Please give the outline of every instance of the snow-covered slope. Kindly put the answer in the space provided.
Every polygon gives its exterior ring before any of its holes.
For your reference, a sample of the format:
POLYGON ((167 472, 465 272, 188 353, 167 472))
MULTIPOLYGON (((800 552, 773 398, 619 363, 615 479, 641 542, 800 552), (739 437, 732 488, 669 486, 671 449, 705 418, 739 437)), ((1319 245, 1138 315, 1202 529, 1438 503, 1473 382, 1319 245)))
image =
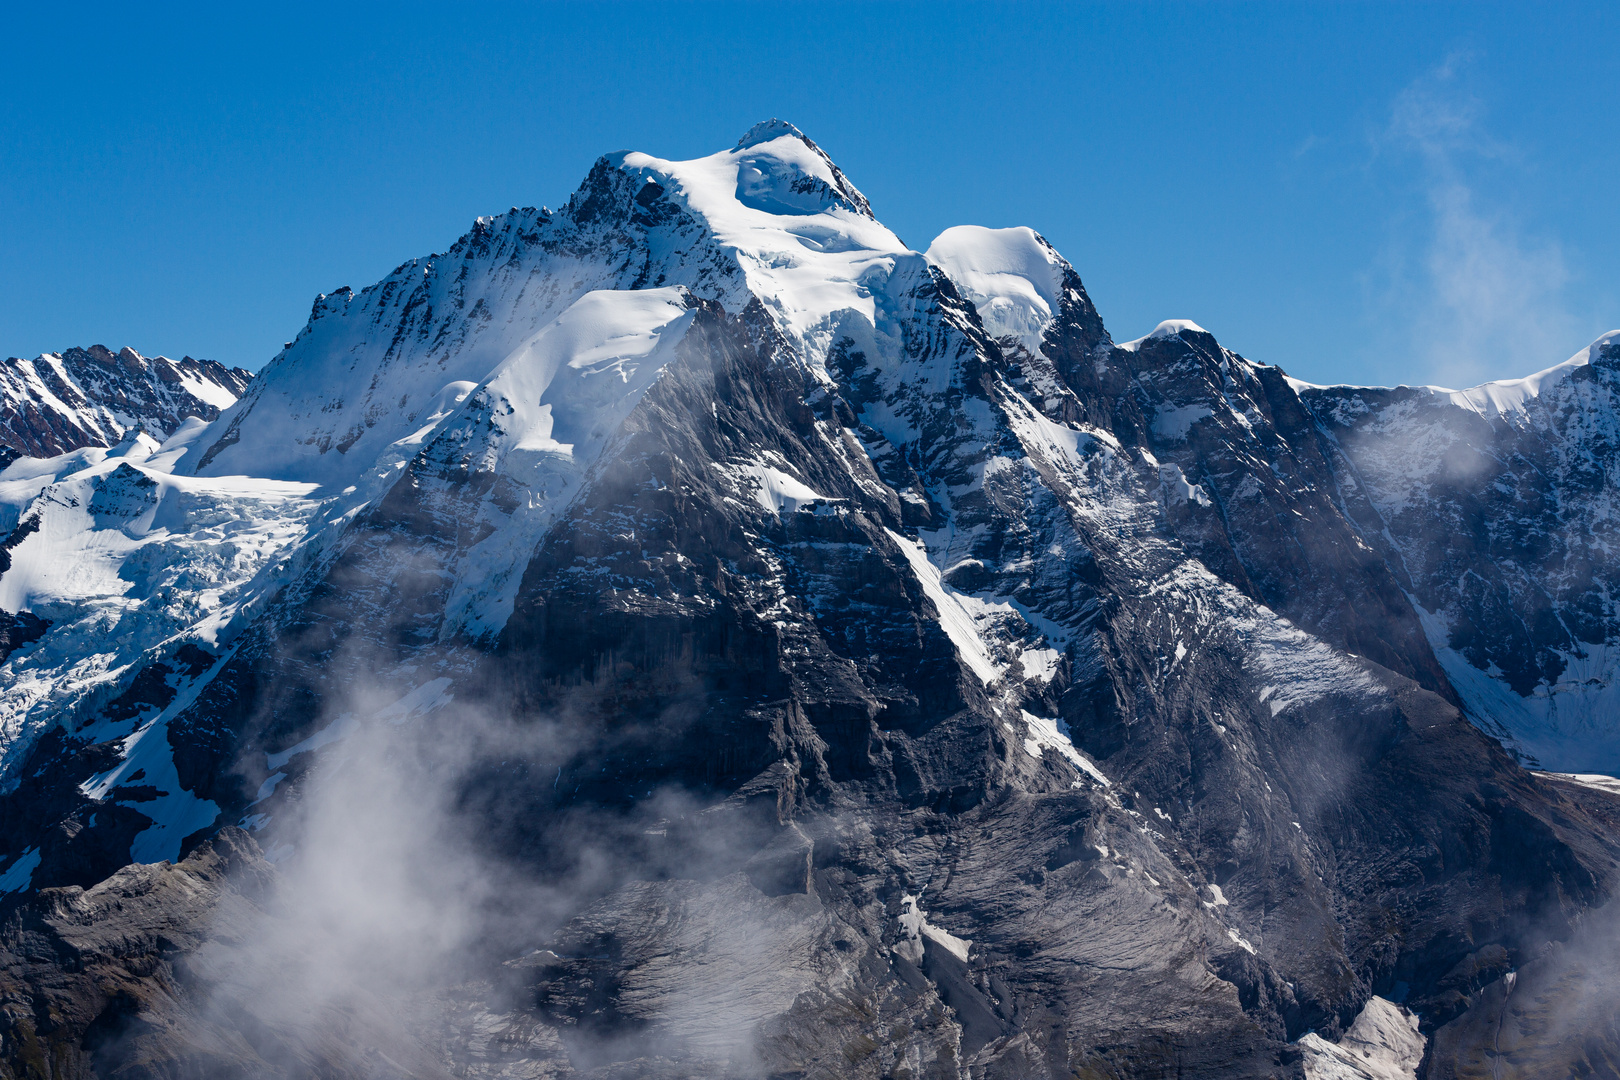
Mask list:
POLYGON ((412 261, 359 294, 346 289, 317 299, 308 325, 292 344, 267 365, 254 389, 202 439, 203 453, 187 468, 216 475, 244 471, 342 488, 376 468, 408 459, 412 439, 457 385, 482 382, 586 292, 683 286, 738 313, 751 302, 763 305, 806 363, 821 365, 832 342, 850 328, 860 339, 895 331, 880 314, 883 289, 899 260, 922 261, 871 216, 867 203, 820 150, 790 125, 771 122, 756 126, 730 151, 688 162, 672 162, 638 153, 618 153, 599 160, 579 193, 560 211, 525 209, 478 221, 470 233, 442 255, 412 261), (625 203, 634 209, 624 218, 607 211, 625 203))
POLYGON ((492 496, 468 512, 478 516, 464 523, 483 535, 446 569, 453 581, 441 636, 459 633, 485 638, 499 632, 510 613, 519 578, 544 530, 579 490, 585 474, 675 353, 693 317, 691 296, 682 287, 667 287, 634 291, 593 290, 574 302, 557 319, 518 347, 456 411, 433 428, 413 462, 423 482, 452 488, 461 474, 493 476, 492 496), (428 462, 438 469, 431 481, 426 473, 428 462))
POLYGON ((0 610, 31 613, 49 623, 46 633, 8 659, 0 685, 0 779, 12 787, 29 748, 49 729, 69 730, 92 742, 129 737, 126 753, 152 782, 137 795, 151 826, 131 837, 131 856, 146 861, 176 857, 183 837, 212 823, 218 809, 173 783, 172 750, 164 738, 165 722, 194 692, 193 683, 299 568, 297 551, 320 520, 322 505, 309 497, 313 485, 244 476, 194 478, 172 474, 173 461, 201 427, 195 424, 162 447, 136 433, 110 451, 93 447, 48 459, 22 458, 0 473, 0 511, 12 526, 0 552, 0 610))
POLYGON ((1564 362, 1520 379, 1488 382, 1466 390, 1454 391, 1438 387, 1425 387, 1438 395, 1444 395, 1457 407, 1473 411, 1488 419, 1525 417, 1535 401, 1540 398, 1544 387, 1555 387, 1578 369, 1602 357, 1605 350, 1620 341, 1620 331, 1612 331, 1599 338, 1564 362))
POLYGON ((238 400, 253 377, 246 371, 186 357, 177 362, 162 356, 147 358, 127 347, 115 354, 100 345, 25 360, 13 357, 0 364, 0 464, 19 456, 50 457, 86 447, 111 447, 133 429, 141 428, 161 440, 174 433, 189 416, 211 421, 238 400))

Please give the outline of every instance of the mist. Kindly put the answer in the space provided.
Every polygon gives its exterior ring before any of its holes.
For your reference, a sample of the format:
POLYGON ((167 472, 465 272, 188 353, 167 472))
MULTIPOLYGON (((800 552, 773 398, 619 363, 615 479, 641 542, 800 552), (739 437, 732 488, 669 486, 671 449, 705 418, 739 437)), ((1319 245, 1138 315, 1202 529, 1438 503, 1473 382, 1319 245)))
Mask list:
POLYGON ((255 837, 275 865, 246 925, 235 908, 185 966, 197 1013, 195 1043, 218 1043, 221 1055, 255 1063, 243 1077, 484 1075, 456 1070, 469 1045, 486 1057, 587 1068, 612 1060, 686 1054, 724 1063, 728 1075, 757 1075, 757 1026, 816 983, 809 964, 832 923, 804 883, 774 888, 782 873, 807 875, 809 844, 797 827, 777 822, 775 798, 717 802, 672 787, 641 792, 620 806, 571 806, 563 779, 587 753, 575 724, 506 715, 449 699, 364 686, 329 708, 324 727, 348 733, 306 755, 252 812, 267 814, 255 837), (624 939, 659 940, 698 959, 650 974, 646 1016, 604 1015, 585 984, 609 978, 624 939))
POLYGON ((1496 138, 1487 127, 1484 103, 1466 88, 1467 55, 1454 55, 1406 87, 1392 103, 1387 124, 1373 139, 1377 153, 1416 158, 1419 164, 1421 212, 1397 223, 1381 269, 1374 274, 1376 302, 1387 330, 1382 347, 1393 354, 1408 356, 1415 366, 1408 378, 1462 389, 1491 379, 1526 375, 1561 362, 1601 332, 1601 314, 1577 312, 1568 291, 1575 278, 1572 255, 1558 237, 1538 234, 1511 203, 1489 195, 1482 184, 1486 172, 1500 172, 1507 183, 1530 167, 1521 149, 1496 138))

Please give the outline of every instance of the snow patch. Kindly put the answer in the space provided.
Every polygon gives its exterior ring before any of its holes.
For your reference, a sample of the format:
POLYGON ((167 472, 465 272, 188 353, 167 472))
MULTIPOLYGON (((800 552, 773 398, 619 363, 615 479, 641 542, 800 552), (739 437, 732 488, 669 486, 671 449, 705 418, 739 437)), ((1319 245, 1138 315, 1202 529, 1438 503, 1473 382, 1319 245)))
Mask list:
POLYGON ((14 860, 10 866, 0 876, 0 893, 9 893, 21 891, 29 887, 33 873, 43 859, 38 847, 30 847, 14 860))
POLYGON ((152 820, 152 824, 135 836, 130 848, 131 861, 143 863, 178 860, 184 838, 215 823, 219 814, 218 805, 182 788, 167 737, 168 721, 195 700, 197 684, 189 692, 180 696, 160 716, 123 740, 122 761, 105 772, 92 776, 81 785, 81 792, 94 801, 131 802, 139 812, 152 820), (119 788, 140 773, 139 785, 157 790, 157 798, 136 800, 127 796, 120 798, 119 788))
POLYGON ((1382 686, 1367 671, 1364 665, 1263 607, 1256 606, 1252 615, 1233 619, 1234 628, 1250 637, 1250 649, 1244 664, 1268 682, 1257 697, 1260 702, 1268 705, 1273 717, 1289 709, 1333 696, 1376 694, 1383 692, 1382 686))
POLYGON ((963 601, 965 597, 942 582, 940 569, 929 560, 926 547, 919 541, 912 540, 890 529, 885 530, 903 554, 928 598, 934 603, 942 628, 955 646, 961 659, 982 682, 988 685, 1000 678, 1003 670, 992 660, 984 641, 979 635, 973 615, 963 601))
POLYGON ((764 465, 751 465, 735 468, 735 474, 746 478, 753 486, 753 497, 756 504, 766 511, 779 514, 794 512, 818 502, 827 502, 826 497, 819 494, 797 479, 778 469, 764 465))
POLYGON ((1620 778, 1602 774, 1548 773, 1539 771, 1537 775, 1546 776, 1581 785, 1613 795, 1620 795, 1620 778))
POLYGON ((413 689, 391 704, 379 710, 375 715, 375 719, 396 725, 427 716, 444 708, 454 700, 454 695, 447 692, 453 681, 446 677, 439 677, 413 689))
POLYGON ((1084 755, 1073 744, 1065 723, 1060 719, 1043 718, 1024 710, 1019 710, 1028 733, 1023 743, 1026 753, 1037 759, 1042 759, 1044 749, 1051 749, 1105 787, 1111 786, 1111 781, 1084 755))
POLYGON ((1204 488, 1187 480, 1180 466, 1173 464, 1166 464, 1158 466, 1158 473, 1167 503, 1174 505, 1194 504, 1208 507, 1211 503, 1211 499, 1204 488))
POLYGON ((1025 649, 1021 652, 1020 659, 1026 678, 1043 683, 1050 683, 1057 674, 1063 654, 1056 649, 1050 648, 1025 649))
POLYGON ((275 770, 282 768, 294 757, 304 753, 315 751, 322 747, 346 738, 359 727, 352 712, 344 712, 335 720, 314 734, 294 745, 280 752, 266 754, 266 764, 268 769, 275 770))
POLYGON ((288 775, 284 772, 276 772, 264 780, 257 791, 253 800, 249 805, 254 805, 265 800, 273 794, 280 782, 288 775))
POLYGON ((1195 404, 1168 409, 1163 409, 1156 412, 1153 424, 1153 430, 1160 438, 1172 441, 1184 440, 1192 426, 1199 420, 1212 415, 1212 410, 1203 405, 1195 404))
POLYGON ((1580 643, 1575 650, 1555 650, 1565 665, 1557 684, 1540 683, 1529 696, 1520 696, 1504 680, 1474 666, 1462 652, 1451 647, 1448 621, 1442 615, 1428 611, 1409 596, 1437 660, 1462 699, 1465 714, 1484 730, 1500 736, 1507 733, 1519 749, 1534 756, 1541 765, 1555 769, 1577 766, 1620 769, 1620 648, 1600 643, 1580 643))
POLYGON ((920 907, 920 897, 907 894, 901 898, 901 913, 897 918, 901 931, 901 938, 894 947, 895 952, 915 964, 921 964, 924 954, 922 939, 926 937, 945 949, 964 963, 968 960, 971 940, 963 939, 929 923, 926 914, 920 907))

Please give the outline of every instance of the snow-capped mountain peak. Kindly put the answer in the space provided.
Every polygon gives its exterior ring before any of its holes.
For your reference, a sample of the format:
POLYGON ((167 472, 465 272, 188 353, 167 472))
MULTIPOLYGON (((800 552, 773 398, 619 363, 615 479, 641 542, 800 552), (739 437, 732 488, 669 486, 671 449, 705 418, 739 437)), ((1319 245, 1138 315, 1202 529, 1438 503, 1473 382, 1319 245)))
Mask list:
POLYGON ((670 161, 630 151, 604 157, 561 211, 517 210, 479 222, 446 253, 406 263, 383 281, 357 294, 345 289, 317 299, 305 331, 264 369, 252 392, 204 437, 188 469, 215 475, 249 471, 343 488, 396 467, 412 453, 410 440, 446 387, 467 381, 479 386, 534 334, 587 292, 681 286, 735 314, 758 302, 812 367, 823 365, 834 340, 846 336, 879 353, 898 354, 894 333, 878 300, 900 262, 924 263, 871 215, 865 200, 821 150, 795 129, 779 122, 757 126, 736 149, 689 161, 670 161))
POLYGON ((147 357, 126 346, 116 353, 98 344, 85 349, 73 348, 27 360, 13 357, 0 364, 0 466, 18 456, 51 457, 83 448, 116 445, 131 428, 144 427, 167 438, 189 417, 212 420, 236 402, 253 378, 247 371, 189 357, 176 361, 163 356, 147 357))
POLYGON ((1193 321, 1184 319, 1171 319, 1162 321, 1151 331, 1143 337, 1119 344, 1119 348, 1133 352, 1138 351, 1144 342, 1174 338, 1184 333, 1208 334, 1209 332, 1193 321))
POLYGON ((979 226, 956 226, 940 234, 928 248, 927 259, 946 273, 976 308, 985 328, 994 337, 1013 336, 1031 353, 1039 352, 1044 334, 1059 309, 1067 263, 1040 235, 1026 227, 991 229, 979 226))
POLYGON ((747 149, 764 142, 768 142, 780 137, 789 136, 808 142, 808 138, 792 123, 774 117, 755 124, 738 139, 734 149, 739 150, 747 149))
MULTIPOLYGON (((918 254, 882 225, 829 157, 793 126, 770 120, 723 152, 681 162, 628 151, 601 157, 564 207, 482 216, 444 253, 406 261, 376 285, 318 296, 303 330, 219 417, 74 419, 100 440, 0 472, 0 1069, 91 1076, 134 1052, 166 1075, 216 1075, 250 1059, 331 1075, 575 1075, 585 1059, 603 1075, 1009 1076, 1146 1071, 1238 1079, 1292 1069, 1306 1031, 1341 1031, 1405 1069, 1426 1051, 1407 1013, 1368 998, 1394 986, 1442 1050, 1448 1016, 1620 883, 1609 818, 1524 771, 1462 714, 1535 750, 1610 749, 1620 637, 1614 564, 1620 361, 1616 336, 1479 408, 1434 389, 1309 388, 1235 354, 1185 319, 1116 347, 1071 266, 1032 229, 956 228, 918 254), (344 1036, 281 1022, 243 972, 303 991, 294 968, 221 962, 236 942, 280 941, 281 898, 214 920, 209 905, 245 881, 296 881, 310 870, 319 943, 370 920, 361 948, 410 960, 432 985, 380 986, 377 1008, 324 1007, 344 1036), (368 919, 367 897, 396 894, 463 941, 368 919), (443 917, 464 883, 477 911, 443 917)), ((137 381, 158 364, 105 351, 87 359, 137 381)), ((59 367, 21 373, 36 410, 59 367)))
MULTIPOLYGON (((754 125, 737 143, 734 152, 743 152, 786 138, 798 140, 820 160, 820 166, 813 165, 794 180, 808 188, 814 185, 803 178, 810 178, 828 185, 849 208, 869 217, 873 216, 869 202, 832 160, 817 144, 791 123, 774 118, 754 125)), ((793 194, 804 195, 809 191, 800 191, 793 194)))

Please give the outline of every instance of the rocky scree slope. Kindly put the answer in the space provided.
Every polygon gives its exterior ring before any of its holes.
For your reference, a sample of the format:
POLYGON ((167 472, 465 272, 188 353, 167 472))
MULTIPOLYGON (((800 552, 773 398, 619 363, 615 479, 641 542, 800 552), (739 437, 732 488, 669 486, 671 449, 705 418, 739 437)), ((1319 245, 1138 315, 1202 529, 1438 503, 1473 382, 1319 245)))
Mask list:
POLYGON ((1403 999, 1433 1047, 1453 1046, 1491 985, 1599 912, 1615 885, 1611 797, 1529 773, 1474 724, 1408 581, 1346 499, 1346 441, 1281 371, 1242 359, 1187 322, 1116 345, 1070 266, 1031 230, 951 229, 922 254, 905 247, 814 142, 773 120, 726 152, 684 163, 625 152, 601 159, 566 207, 485 218, 445 254, 406 263, 378 285, 318 298, 306 329, 214 423, 176 443, 7 469, 15 514, 0 607, 53 615, 52 626, 7 662, 1 887, 8 890, 0 1059, 16 1075, 164 1076, 230 1068, 239 1076, 1298 1076, 1307 1068, 1300 1036, 1338 1037, 1376 994, 1403 999), (293 874, 319 842, 303 810, 355 778, 377 741, 464 747, 445 783, 470 856, 526 884, 567 882, 464 946, 433 985, 375 983, 323 1019, 292 1024, 219 957, 244 940, 242 912, 276 925, 258 845, 293 874), (170 916, 176 930, 124 935, 114 991, 53 944, 70 896, 195 875, 223 842, 241 857, 192 903, 87 907, 94 937, 170 916), (44 556, 67 551, 96 573, 51 576, 44 556), (504 726, 489 753, 475 749, 492 716, 504 726), (210 904, 223 928, 194 934, 210 904))

